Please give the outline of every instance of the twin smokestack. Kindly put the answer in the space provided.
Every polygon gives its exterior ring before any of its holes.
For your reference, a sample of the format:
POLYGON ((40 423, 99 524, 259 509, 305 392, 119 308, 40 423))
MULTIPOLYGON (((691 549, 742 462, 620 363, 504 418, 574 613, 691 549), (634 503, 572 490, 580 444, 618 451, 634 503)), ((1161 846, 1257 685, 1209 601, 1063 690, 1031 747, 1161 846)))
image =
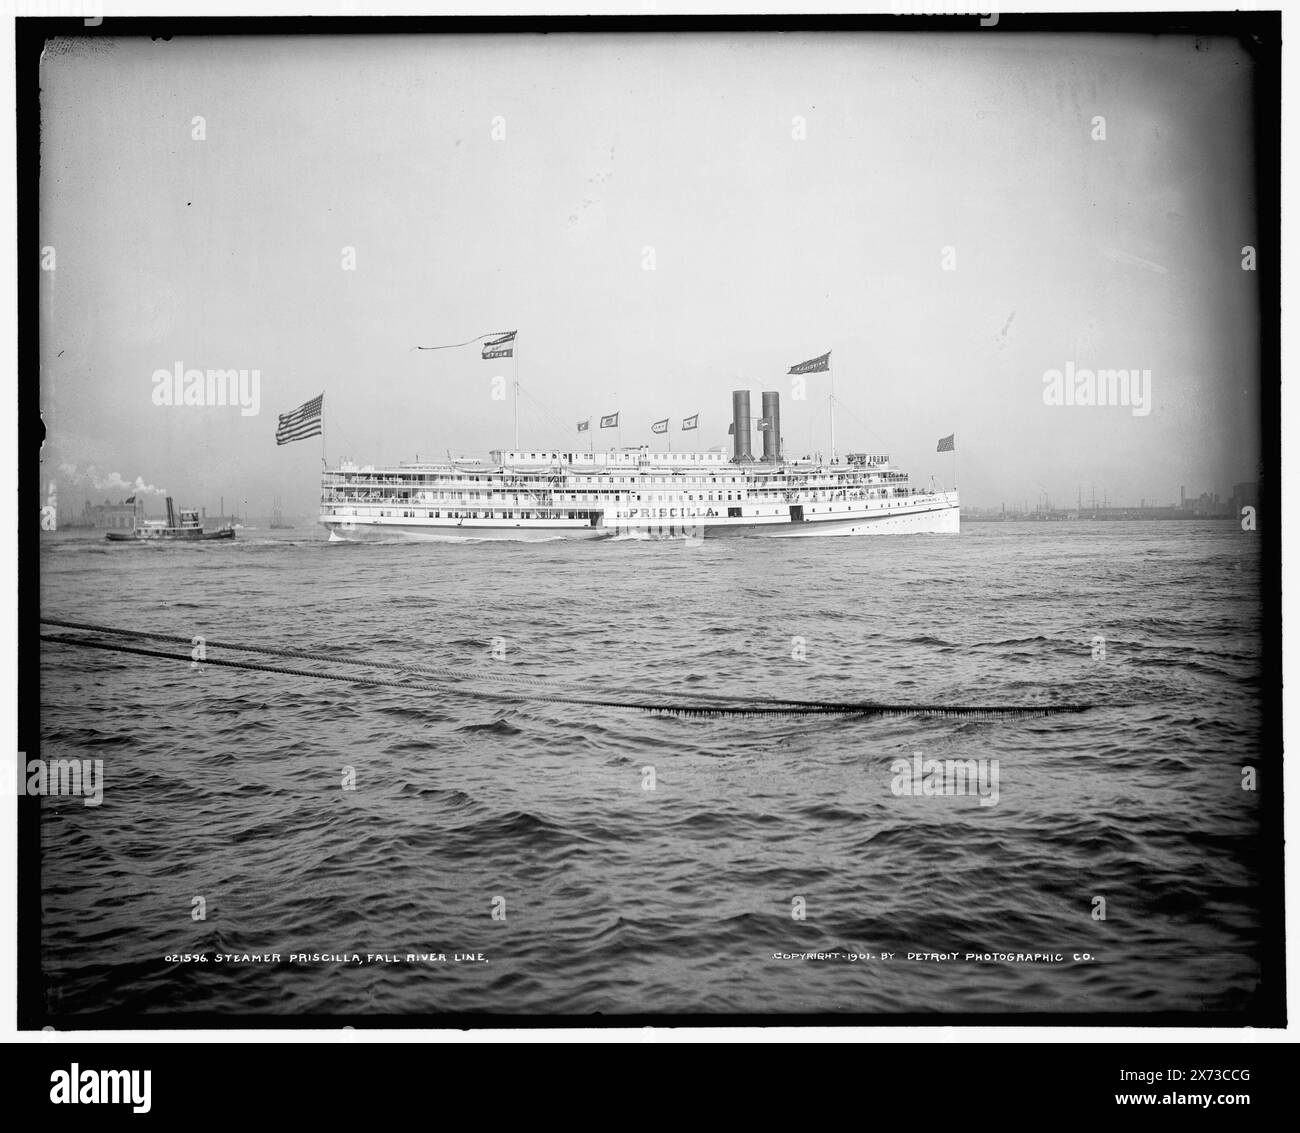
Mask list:
MULTIPOLYGON (((766 463, 779 463, 781 458, 780 403, 779 391, 763 391, 762 396, 762 417, 759 423, 763 441, 762 461, 766 463)), ((734 463, 753 461, 751 445, 751 428, 753 424, 750 411, 750 390, 735 390, 733 396, 734 463)))

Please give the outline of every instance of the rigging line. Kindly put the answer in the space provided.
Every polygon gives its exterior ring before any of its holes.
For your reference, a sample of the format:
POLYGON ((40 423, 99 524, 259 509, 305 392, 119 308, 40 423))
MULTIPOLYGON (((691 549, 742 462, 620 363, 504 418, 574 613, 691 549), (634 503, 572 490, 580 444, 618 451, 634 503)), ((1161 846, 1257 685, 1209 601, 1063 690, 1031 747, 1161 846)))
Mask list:
POLYGON ((465 342, 454 344, 449 344, 434 346, 414 346, 412 350, 430 351, 463 347, 490 337, 499 336, 510 332, 495 331, 483 334, 465 342))
MULTIPOLYGON (((422 685, 411 681, 322 672, 256 662, 205 658, 202 663, 220 667, 355 684, 366 687, 389 687, 413 691, 436 692, 484 701, 530 702, 539 701, 615 709, 624 709, 690 716, 784 716, 813 715, 856 716, 929 716, 983 719, 1024 718, 1088 711, 1092 705, 994 706, 906 705, 897 704, 804 702, 796 701, 685 704, 668 701, 637 702, 606 697, 570 695, 549 690, 545 696, 510 690, 473 690, 455 686, 422 685)), ((192 656, 85 638, 41 634, 40 640, 51 643, 192 663, 192 656)))
POLYGON ((835 401, 838 406, 863 429, 872 436, 883 451, 891 448, 888 442, 882 438, 861 419, 857 416, 841 397, 836 397, 835 401))
MULTIPOLYGON (((528 683, 563 692, 572 690, 574 685, 549 678, 520 673, 514 674, 441 666, 430 666, 417 663, 360 658, 326 651, 311 651, 223 642, 204 638, 204 647, 288 658, 294 660, 308 660, 404 672, 416 672, 446 679, 528 683)), ((119 628, 42 617, 41 623, 74 630, 186 645, 193 644, 193 637, 119 628)), ((714 702, 727 701, 743 704, 752 702, 754 698, 741 695, 697 692, 691 689, 671 692, 672 697, 706 700, 714 702)), ((813 703, 834 706, 834 702, 797 701, 773 698, 766 703, 803 704, 813 703)), ((615 689, 613 693, 636 695, 636 690, 615 689)))
POLYGON ((349 453, 355 453, 357 450, 354 446, 349 436, 335 417, 331 417, 330 425, 331 429, 340 436, 349 453))
POLYGON ((519 383, 520 392, 526 397, 549 422, 559 430, 561 435, 566 431, 566 427, 550 408, 534 397, 524 385, 519 383))

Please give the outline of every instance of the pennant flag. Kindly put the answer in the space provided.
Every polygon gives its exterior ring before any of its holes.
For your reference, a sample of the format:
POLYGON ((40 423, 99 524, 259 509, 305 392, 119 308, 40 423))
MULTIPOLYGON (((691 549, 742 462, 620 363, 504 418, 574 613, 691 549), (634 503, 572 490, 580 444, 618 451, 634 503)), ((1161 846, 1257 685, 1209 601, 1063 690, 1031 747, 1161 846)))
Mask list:
POLYGON ((766 418, 760 418, 757 425, 758 430, 761 431, 770 430, 772 427, 772 423, 770 419, 766 418))
POLYGON ((734 435, 735 429, 734 421, 728 425, 728 435, 730 436, 734 435))
POLYGON ((481 356, 483 360, 487 360, 513 356, 513 346, 517 331, 510 331, 499 337, 484 343, 481 356))
POLYGON ((798 374, 822 372, 828 372, 831 351, 820 356, 798 364, 792 365, 787 374, 798 374))
POLYGON ((696 429, 698 426, 699 413, 683 420, 682 426, 681 427, 683 431, 696 429))
MULTIPOLYGON (((501 343, 512 342, 517 332, 511 331, 502 336, 500 332, 491 332, 463 342, 452 344, 445 344, 430 346, 417 346, 413 349, 424 351, 431 351, 461 348, 488 338, 495 338, 494 342, 485 344, 484 350, 501 343)), ((511 355, 508 350, 506 356, 511 355)), ((484 357, 489 357, 485 352, 484 357)))
POLYGON ((662 434, 668 432, 669 419, 664 419, 652 424, 652 433, 657 434, 662 434))
POLYGON ((617 412, 611 415, 606 415, 601 417, 600 428, 618 427, 619 413, 617 412))
POLYGON ((938 452, 955 451, 955 433, 946 437, 939 439, 936 451, 938 452))
POLYGON ((577 423, 577 431, 581 432, 584 431, 588 431, 590 427, 590 418, 577 423))
POLYGON ((322 434, 322 419, 323 393, 288 414, 279 415, 276 436, 277 446, 322 434))

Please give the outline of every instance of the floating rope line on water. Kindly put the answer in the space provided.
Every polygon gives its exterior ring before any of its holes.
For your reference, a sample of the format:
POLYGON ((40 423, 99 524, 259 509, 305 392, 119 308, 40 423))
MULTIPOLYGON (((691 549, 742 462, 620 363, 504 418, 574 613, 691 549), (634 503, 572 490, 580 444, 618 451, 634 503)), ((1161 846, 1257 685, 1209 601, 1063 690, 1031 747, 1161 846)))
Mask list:
MULTIPOLYGON (((687 716, 916 716, 971 719, 1025 718, 1086 711, 1094 706, 1082 704, 1023 706, 917 705, 765 698, 686 691, 613 690, 607 693, 584 693, 545 678, 473 671, 440 669, 430 666, 343 656, 335 653, 217 642, 205 638, 202 665, 339 682, 365 687, 384 687, 500 702, 546 702, 687 716), (241 658, 223 659, 206 655, 213 649, 391 671, 394 677, 322 671, 241 658), (469 680, 527 683, 536 689, 476 689, 463 686, 469 680)), ((41 634, 41 641, 56 645, 96 649, 191 664, 193 656, 146 646, 83 636, 88 633, 141 641, 192 644, 189 637, 42 618, 42 624, 80 631, 78 635, 41 634)))
MULTIPOLYGON (((397 662, 363 658, 337 651, 301 650, 218 641, 204 637, 205 649, 227 649, 237 652, 364 667, 406 673, 414 672, 431 676, 438 680, 488 681, 502 683, 525 683, 562 692, 573 692, 573 683, 535 675, 419 664, 415 662, 397 662)), ((42 623, 102 635, 121 636, 154 642, 176 643, 190 647, 192 637, 43 618, 42 623)), ((703 693, 690 690, 674 690, 671 696, 712 703, 731 702, 741 705, 753 703, 756 698, 718 693, 703 693)), ((643 690, 613 689, 610 697, 641 695, 643 690)), ((818 703, 822 702, 770 700, 767 703, 818 703)), ((832 702, 825 702, 828 707, 838 707, 832 702)))

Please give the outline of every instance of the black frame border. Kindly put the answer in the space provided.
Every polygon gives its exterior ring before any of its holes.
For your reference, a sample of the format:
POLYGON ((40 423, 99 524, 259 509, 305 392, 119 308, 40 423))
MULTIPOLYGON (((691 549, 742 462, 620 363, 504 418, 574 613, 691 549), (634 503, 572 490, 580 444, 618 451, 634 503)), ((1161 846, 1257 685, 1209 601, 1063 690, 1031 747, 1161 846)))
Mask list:
POLYGON ((1257 279, 1261 325, 1260 394, 1261 463, 1258 536, 1263 542, 1261 574, 1264 683, 1261 690, 1261 751, 1277 759, 1264 769, 1267 789, 1260 792, 1261 978, 1251 1008, 1241 1013, 1060 1013, 808 1015, 681 1015, 653 1014, 518 1016, 492 1014, 347 1016, 107 1012, 70 1017, 47 1014, 41 958, 40 799, 17 796, 17 1027, 21 1030, 276 1030, 657 1027, 993 1027, 1282 1027, 1286 1025, 1285 914, 1282 760, 1280 255, 1281 12, 1001 13, 995 27, 981 27, 979 14, 956 16, 826 15, 671 16, 169 17, 109 17, 90 27, 80 19, 20 17, 15 20, 18 300, 18 751, 40 758, 40 555, 39 512, 43 426, 40 413, 39 285, 40 223, 40 55, 49 37, 105 38, 201 36, 630 33, 684 33, 925 31, 993 35, 1036 33, 1225 36, 1237 38, 1256 61, 1254 98, 1257 279))

